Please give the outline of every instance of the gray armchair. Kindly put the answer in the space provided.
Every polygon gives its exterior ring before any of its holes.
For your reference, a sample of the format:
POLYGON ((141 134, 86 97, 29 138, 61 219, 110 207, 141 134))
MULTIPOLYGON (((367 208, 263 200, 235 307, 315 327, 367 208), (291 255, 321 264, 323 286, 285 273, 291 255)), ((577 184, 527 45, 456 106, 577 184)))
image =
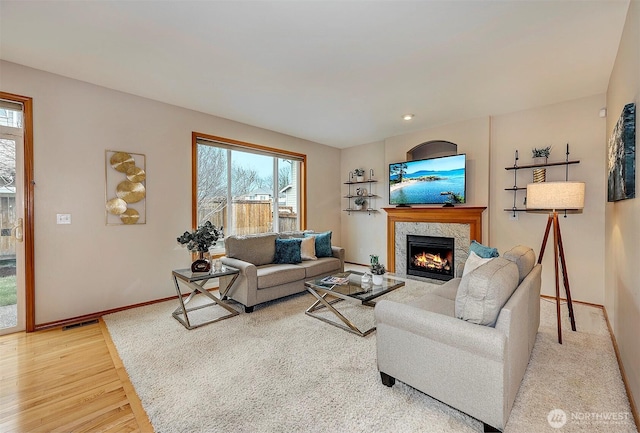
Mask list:
POLYGON ((383 384, 391 387, 397 379, 483 422, 486 429, 504 429, 529 360, 539 326, 540 308, 541 265, 535 265, 535 256, 531 248, 519 246, 467 274, 461 279, 456 278, 439 287, 437 291, 426 295, 407 305, 383 299, 375 306, 377 354, 378 367, 383 384))

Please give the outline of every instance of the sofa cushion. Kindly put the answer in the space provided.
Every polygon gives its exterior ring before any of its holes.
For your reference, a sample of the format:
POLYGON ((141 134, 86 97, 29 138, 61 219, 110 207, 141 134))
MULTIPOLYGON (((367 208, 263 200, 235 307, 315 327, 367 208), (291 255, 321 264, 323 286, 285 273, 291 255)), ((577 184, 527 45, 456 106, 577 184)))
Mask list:
POLYGON ((265 289, 276 286, 296 281, 303 280, 305 277, 305 270, 298 265, 288 264, 272 264, 270 265, 265 265, 257 268, 257 286, 258 290, 265 289))
POLYGON ((410 304, 418 308, 436 313, 454 317, 455 301, 432 293, 428 293, 411 302, 410 304))
POLYGON ((454 301, 456 297, 461 279, 462 278, 453 278, 445 283, 436 287, 431 293, 438 296, 454 301))
POLYGON ((276 238, 275 241, 275 254, 273 263, 280 264, 294 264, 301 263, 301 245, 302 239, 298 238, 280 239, 276 238))
POLYGON ((504 258, 495 258, 462 277, 455 301, 455 316, 463 320, 482 325, 494 326, 501 309, 517 287, 519 275, 518 268, 515 263, 504 258))
POLYGON ((513 262, 517 265, 519 273, 519 283, 523 281, 536 264, 536 257, 534 251, 530 247, 519 245, 504 253, 503 257, 513 262))
POLYGON ((305 278, 308 279, 314 277, 318 275, 325 274, 333 272, 340 272, 340 260, 336 258, 332 257, 319 258, 319 259, 315 261, 303 261, 299 266, 305 268, 305 278))
POLYGON ((316 254, 315 254, 318 258, 323 257, 331 257, 333 253, 331 247, 331 238, 332 232, 328 231, 323 233, 305 233, 304 236, 307 237, 315 237, 315 248, 316 254))
POLYGON ((272 263, 275 255, 275 240, 277 236, 275 233, 265 233, 265 234, 238 236, 230 236, 225 239, 225 248, 227 257, 235 258, 247 262, 251 263, 257 266, 272 263))
POLYGON ((466 261, 465 260, 464 268, 462 276, 464 276, 478 267, 484 264, 493 259, 493 257, 487 258, 483 258, 479 256, 474 252, 470 251, 469 255, 466 261))
POLYGON ((481 244, 474 240, 470 244, 469 250, 477 254, 479 257, 484 258, 498 257, 499 255, 497 248, 492 248, 481 244))
POLYGON ((308 260, 318 260, 315 251, 315 238, 311 237, 307 237, 302 239, 301 244, 301 258, 303 261, 308 260))

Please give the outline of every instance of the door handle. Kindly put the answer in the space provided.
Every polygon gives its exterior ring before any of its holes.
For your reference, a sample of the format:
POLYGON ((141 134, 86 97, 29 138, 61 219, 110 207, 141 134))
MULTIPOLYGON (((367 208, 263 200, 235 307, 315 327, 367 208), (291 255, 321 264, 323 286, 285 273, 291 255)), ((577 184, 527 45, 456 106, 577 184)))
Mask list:
POLYGON ((15 241, 22 242, 23 240, 23 218, 18 218, 16 222, 16 224, 12 229, 12 236, 17 240, 15 241))

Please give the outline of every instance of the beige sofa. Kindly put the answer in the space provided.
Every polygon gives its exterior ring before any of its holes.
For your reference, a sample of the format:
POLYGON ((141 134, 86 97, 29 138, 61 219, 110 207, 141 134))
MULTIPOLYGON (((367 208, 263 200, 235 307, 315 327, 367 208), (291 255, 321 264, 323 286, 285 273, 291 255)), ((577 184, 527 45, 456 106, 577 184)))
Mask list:
POLYGON ((375 308, 378 370, 385 385, 392 386, 397 379, 483 422, 486 429, 504 429, 529 360, 539 326, 540 310, 541 265, 535 264, 535 255, 530 248, 519 246, 484 264, 460 278, 450 280, 433 293, 427 294, 409 304, 403 304, 386 300, 379 301, 375 308))
MULTIPOLYGON (((315 260, 304 260, 300 263, 292 264, 278 264, 274 263, 276 251, 276 239, 303 237, 305 232, 288 232, 286 233, 268 233, 256 235, 238 236, 230 236, 225 239, 225 246, 226 256, 221 259, 222 263, 240 270, 240 275, 227 294, 228 297, 244 305, 245 312, 249 313, 253 311, 255 305, 297 293, 305 291, 304 281, 344 271, 344 260, 345 252, 343 248, 331 245, 332 257, 319 257, 315 260)), ((233 276, 221 277, 221 287, 226 286, 233 276)))

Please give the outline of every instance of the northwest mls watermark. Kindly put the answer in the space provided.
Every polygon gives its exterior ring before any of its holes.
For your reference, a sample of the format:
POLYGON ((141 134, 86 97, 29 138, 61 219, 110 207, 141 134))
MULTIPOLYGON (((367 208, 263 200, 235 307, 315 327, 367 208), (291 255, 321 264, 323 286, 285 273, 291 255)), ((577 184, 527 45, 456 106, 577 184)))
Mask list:
POLYGON ((579 425, 608 425, 625 424, 631 421, 631 413, 627 412, 572 412, 568 413, 561 409, 552 409, 547 416, 547 420, 550 426, 557 429, 564 427, 566 424, 579 425))

